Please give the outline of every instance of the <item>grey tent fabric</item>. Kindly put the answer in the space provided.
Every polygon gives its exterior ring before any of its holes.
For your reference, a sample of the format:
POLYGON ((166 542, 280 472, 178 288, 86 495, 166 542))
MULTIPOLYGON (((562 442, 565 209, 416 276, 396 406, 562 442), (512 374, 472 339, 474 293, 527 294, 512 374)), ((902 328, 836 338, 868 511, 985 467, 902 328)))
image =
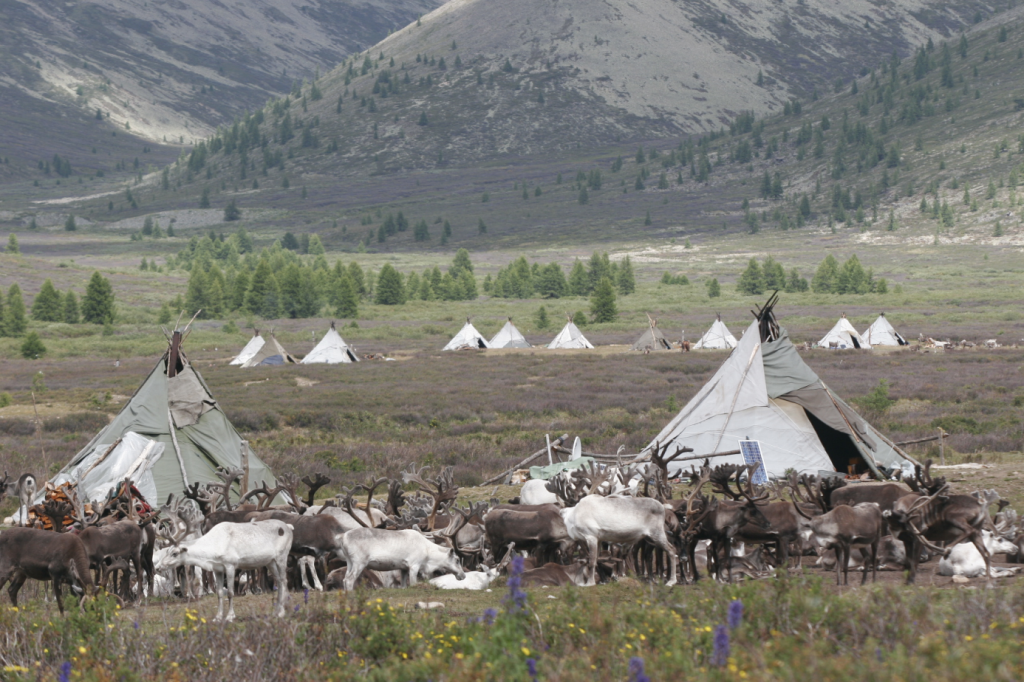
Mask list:
POLYGON ((211 394, 198 372, 181 356, 182 364, 177 376, 171 379, 167 377, 168 354, 166 352, 121 412, 84 447, 58 475, 67 474, 100 449, 104 449, 130 432, 155 441, 163 446, 163 454, 153 465, 151 470, 158 500, 164 501, 169 493, 180 494, 188 484, 218 482, 216 467, 244 468, 243 463, 248 465, 250 486, 257 486, 264 480, 270 487, 277 484, 271 469, 243 441, 211 394), (177 427, 171 424, 172 415, 177 427), (178 400, 172 405, 172 396, 178 400))
POLYGON ((240 367, 244 368, 249 368, 258 366, 277 365, 282 365, 286 363, 297 364, 297 360, 281 346, 274 335, 270 334, 263 345, 257 353, 240 367))
POLYGON ((632 346, 630 350, 637 351, 671 350, 672 346, 658 327, 652 322, 647 329, 632 346))
POLYGON ((587 467, 588 463, 596 461, 592 457, 582 456, 577 459, 565 462, 556 462, 552 464, 543 466, 532 466, 529 470, 531 479, 549 480, 563 471, 587 467))
MULTIPOLYGON (((860 416, 847 405, 838 399, 819 381, 819 386, 811 386, 785 394, 781 397, 801 406, 831 428, 851 436, 856 436, 863 440, 867 440, 869 428, 860 416)), ((870 444, 870 449, 875 450, 874 445, 870 444)))
POLYGON ((769 397, 776 398, 805 387, 820 382, 819 378, 803 360, 791 342, 785 329, 780 329, 780 338, 762 345, 762 355, 767 389, 769 397))

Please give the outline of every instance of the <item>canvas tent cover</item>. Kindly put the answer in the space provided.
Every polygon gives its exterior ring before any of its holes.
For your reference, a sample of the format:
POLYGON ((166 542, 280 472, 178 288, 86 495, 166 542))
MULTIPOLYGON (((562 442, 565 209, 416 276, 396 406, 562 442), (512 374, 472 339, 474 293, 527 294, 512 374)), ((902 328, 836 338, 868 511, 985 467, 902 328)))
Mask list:
POLYGON ((240 353, 228 364, 232 365, 243 365, 254 356, 263 346, 265 342, 264 338, 257 331, 254 335, 244 347, 240 353))
POLYGON ((731 349, 737 347, 737 340, 731 333, 721 319, 717 319, 708 330, 698 341, 693 348, 697 350, 706 349, 731 349))
POLYGON ((591 457, 583 456, 574 460, 563 462, 556 462, 550 465, 538 466, 529 467, 530 479, 548 480, 556 476, 563 471, 572 470, 580 468, 586 468, 590 463, 596 461, 591 457))
POLYGON ((354 352, 346 343, 337 331, 333 322, 330 328, 313 350, 302 359, 301 364, 333 364, 358 362, 358 358, 354 352))
POLYGON ((447 351, 474 348, 485 349, 490 347, 488 342, 468 320, 459 332, 442 350, 447 351))
MULTIPOLYGON (((756 320, 714 376, 647 447, 673 442, 693 448, 695 456, 737 449, 739 440, 753 439, 760 442, 767 475, 781 478, 787 469, 813 473, 821 470, 845 472, 852 458, 861 458, 873 472, 881 468, 905 468, 911 463, 891 443, 830 390, 802 359, 784 331, 777 340, 762 344, 756 320)), ((715 458, 714 463, 744 463, 741 454, 715 458)))
POLYGON ((257 353, 242 365, 243 368, 249 368, 259 366, 267 366, 282 365, 286 363, 296 364, 297 362, 295 358, 283 348, 276 338, 271 334, 257 353))
POLYGON ((132 479, 151 505, 162 504, 170 493, 180 495, 189 483, 219 482, 216 472, 217 467, 244 468, 243 457, 247 461, 250 487, 266 481, 268 486, 276 485, 276 479, 268 467, 252 452, 233 427, 196 370, 182 357, 176 377, 167 378, 168 352, 163 357, 119 414, 51 480, 59 482, 87 469, 89 465, 121 437, 121 444, 86 479, 90 492, 112 487, 125 470, 122 463, 140 458, 143 447, 140 443, 155 441, 146 459, 146 475, 132 479), (151 477, 152 487, 147 482, 151 477))
POLYGON ((593 349, 594 347, 585 337, 576 325, 570 320, 552 341, 548 344, 547 348, 552 349, 593 349))
POLYGON ((532 346, 509 319, 499 332, 490 340, 488 344, 490 348, 531 348, 532 346))
POLYGON ((635 351, 654 350, 671 350, 671 344, 666 338, 659 328, 655 324, 651 324, 648 328, 633 345, 630 349, 635 351))
MULTIPOLYGON (((50 481, 55 487, 69 481, 75 484, 86 501, 105 501, 113 493, 116 485, 129 477, 148 503, 154 507, 161 505, 152 469, 164 455, 165 445, 130 431, 121 436, 120 442, 111 450, 114 443, 98 443, 82 457, 78 457, 50 481)), ((42 501, 45 490, 38 497, 42 501)))
POLYGON ((865 341, 872 346, 899 346, 908 345, 904 337, 897 332, 882 313, 862 335, 865 341))
POLYGON ((819 347, 828 348, 832 347, 840 349, 852 349, 856 348, 865 349, 871 349, 871 344, 864 340, 845 316, 840 318, 836 324, 818 343, 819 347), (835 346, 830 345, 835 342, 835 346))

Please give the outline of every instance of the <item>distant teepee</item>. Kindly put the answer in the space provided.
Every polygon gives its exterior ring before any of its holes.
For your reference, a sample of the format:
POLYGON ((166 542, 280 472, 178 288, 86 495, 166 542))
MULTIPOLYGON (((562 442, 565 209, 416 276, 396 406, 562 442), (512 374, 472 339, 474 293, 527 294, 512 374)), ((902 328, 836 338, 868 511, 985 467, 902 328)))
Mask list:
POLYGON ((639 351, 671 350, 672 345, 657 326, 657 320, 648 315, 649 326, 641 336, 632 346, 630 350, 639 351))
POLYGON ((240 366, 243 368, 249 368, 259 366, 267 366, 282 365, 288 363, 297 364, 297 360, 281 346, 272 332, 257 353, 247 361, 240 366))
POLYGON ((314 349, 302 359, 301 364, 337 364, 358 362, 358 358, 354 351, 349 347, 337 331, 333 320, 328 331, 314 349))
POLYGON ((867 343, 873 346, 903 346, 908 344, 905 338, 897 332, 882 312, 879 316, 869 328, 861 335, 867 343))
POLYGON ((734 349, 737 345, 737 341, 722 321, 720 314, 716 316, 716 320, 708 330, 693 347, 695 350, 700 349, 734 349))
POLYGON ((490 347, 487 341, 471 323, 468 317, 466 323, 461 329, 442 350, 447 351, 469 349, 486 349, 490 347))
POLYGON ((593 349, 594 347, 586 338, 575 324, 573 323, 572 318, 567 316, 568 322, 554 339, 547 346, 548 349, 593 349))
POLYGON ((532 346, 515 326, 510 317, 500 331, 490 340, 488 345, 492 348, 531 348, 532 346))
POLYGON ((258 329, 255 329, 253 337, 249 341, 235 358, 231 360, 230 365, 242 365, 252 358, 262 347, 265 342, 258 329))
POLYGON ((827 349, 871 349, 871 344, 864 339, 856 330, 843 313, 833 328, 818 342, 818 346, 827 349))

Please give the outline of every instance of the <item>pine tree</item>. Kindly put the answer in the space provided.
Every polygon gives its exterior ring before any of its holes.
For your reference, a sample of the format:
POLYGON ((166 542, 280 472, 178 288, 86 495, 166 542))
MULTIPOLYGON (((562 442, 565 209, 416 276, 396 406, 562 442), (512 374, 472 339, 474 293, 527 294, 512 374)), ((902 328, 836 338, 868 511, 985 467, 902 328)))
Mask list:
POLYGON ((616 283, 619 294, 624 295, 629 295, 635 292, 636 286, 635 277, 630 258, 627 254, 619 265, 619 269, 616 278, 616 283))
POLYGON ((81 321, 78 302, 75 293, 69 289, 64 298, 63 315, 64 313, 63 321, 67 324, 77 324, 81 321))
POLYGON ((475 279, 472 273, 467 270, 463 270, 458 278, 458 282, 461 293, 460 300, 474 300, 479 296, 475 279))
POLYGON ((835 293, 837 289, 840 268, 838 262, 831 253, 821 262, 812 280, 811 287, 814 293, 835 293))
POLYGON ((578 203, 581 205, 586 205, 589 201, 589 195, 586 186, 581 186, 578 196, 578 203))
POLYGON ((582 262, 577 257, 569 275, 568 284, 571 295, 580 297, 587 296, 591 290, 590 278, 582 262))
POLYGON ((64 320, 64 303, 60 294, 53 285, 51 280, 47 278, 44 282, 31 307, 31 313, 34 320, 45 322, 60 322, 64 320))
POLYGON ((644 223, 645 226, 649 226, 652 225, 652 220, 649 208, 646 212, 644 223))
POLYGON ((26 310, 21 290, 18 284, 14 282, 8 290, 7 298, 3 313, 3 335, 10 337, 21 337, 25 332, 27 327, 26 310))
POLYGON ((460 248, 456 253, 452 263, 448 270, 452 277, 458 279, 463 271, 467 271, 472 274, 474 270, 469 254, 468 250, 464 248, 460 248))
POLYGON ((354 318, 358 316, 358 294, 353 283, 351 278, 343 267, 334 279, 332 295, 335 307, 335 314, 340 317, 354 318))
POLYGON ((551 263, 542 268, 539 276, 536 282, 536 292, 540 297, 553 299, 563 297, 567 292, 569 288, 561 267, 558 263, 551 263))
POLYGON ((707 282, 707 290, 709 298, 716 298, 721 296, 721 290, 720 285, 716 277, 707 282))
POLYGON ((37 359, 43 356, 48 351, 37 333, 33 331, 28 334, 20 347, 20 351, 23 357, 27 359, 37 359))
POLYGON ((807 280, 801 276, 796 268, 793 267, 786 282, 785 291, 788 293, 795 293, 807 291, 809 287, 807 280))
POLYGON ((250 277, 247 271, 242 271, 237 274, 231 284, 231 291, 227 301, 228 308, 233 311, 240 310, 245 307, 246 295, 250 286, 250 277))
POLYGON ((169 307, 166 302, 161 305, 160 311, 158 317, 158 324, 169 324, 172 318, 171 312, 169 307))
POLYGON ((618 313, 616 305, 616 294, 611 279, 605 275, 599 282, 595 288, 590 300, 590 310, 594 322, 598 323, 613 322, 617 317, 618 313))
POLYGON ((67 231, 77 231, 77 226, 73 215, 69 215, 65 223, 64 229, 67 231))
POLYGON ((200 264, 193 264, 188 283, 184 306, 186 311, 189 316, 198 312, 199 319, 208 319, 212 317, 212 311, 207 299, 208 289, 208 279, 200 264))
POLYGON ((269 261, 264 257, 259 262, 253 274, 245 300, 245 306, 249 313, 261 316, 265 319, 277 319, 281 313, 280 291, 278 283, 272 271, 269 261))
POLYGON ((737 283, 737 289, 741 294, 756 295, 764 294, 765 285, 763 272, 761 267, 755 258, 751 258, 746 269, 741 275, 737 283))
POLYGON ((478 229, 479 234, 487 234, 487 227, 483 219, 479 218, 478 229))
POLYGON ((15 234, 11 233, 8 240, 6 251, 11 254, 16 255, 20 254, 20 250, 18 240, 15 234))
POLYGON ((452 236, 452 231, 450 223, 447 219, 446 221, 445 219, 443 227, 443 238, 447 239, 452 236))
POLYGON ((325 254, 325 249, 320 238, 316 233, 309 236, 309 242, 308 251, 309 255, 316 256, 325 254))
POLYGON ((199 208, 204 209, 210 208, 209 187, 204 187, 199 203, 199 208))
POLYGON ((366 295, 369 293, 364 272, 360 265, 353 260, 348 267, 349 276, 352 281, 353 287, 357 294, 361 296, 366 295))
POLYGON ((546 308, 542 305, 538 310, 535 317, 535 322, 538 329, 543 330, 548 329, 550 325, 550 320, 546 308))
POLYGON ((391 264, 387 263, 382 268, 378 276, 374 302, 379 305, 400 305, 405 303, 406 299, 406 295, 401 275, 391 264))
POLYGON ((868 273, 864 270, 857 256, 854 254, 844 263, 840 270, 835 291, 840 294, 861 294, 868 293, 871 289, 870 281, 868 273))
POLYGON ((234 199, 224 208, 224 221, 228 222, 233 221, 238 221, 241 217, 241 211, 237 206, 237 205, 234 199))
POLYGON ((96 270, 91 277, 81 304, 81 313, 85 322, 95 324, 112 324, 114 319, 115 305, 115 298, 110 282, 96 270))

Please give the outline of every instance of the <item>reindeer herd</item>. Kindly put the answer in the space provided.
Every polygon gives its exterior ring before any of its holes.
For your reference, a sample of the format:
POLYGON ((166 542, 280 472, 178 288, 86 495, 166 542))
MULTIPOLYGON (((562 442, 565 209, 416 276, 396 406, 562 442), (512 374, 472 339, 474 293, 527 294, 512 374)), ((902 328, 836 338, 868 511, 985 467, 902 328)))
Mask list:
MULTIPOLYGON (((10 581, 9 595, 16 606, 19 589, 29 579, 50 582, 61 613, 63 584, 82 597, 108 586, 122 601, 158 596, 191 599, 212 591, 218 595, 217 620, 233 620, 235 594, 276 591, 274 614, 284 616, 288 589, 338 589, 406 587, 425 579, 440 589, 484 589, 507 568, 514 554, 526 555, 522 586, 592 585, 626 576, 673 585, 699 581, 702 571, 719 582, 766 577, 802 564, 802 556, 817 555, 820 568, 835 571, 837 584, 847 584, 849 569, 863 570, 862 584, 881 567, 907 571, 907 583, 914 583, 920 562, 940 556, 939 574, 993 577, 992 554, 1005 553, 1011 562, 1024 562, 1024 532, 1015 512, 993 491, 951 495, 946 479, 930 476, 930 460, 905 481, 849 485, 840 477, 791 476, 759 487, 752 482, 755 468, 731 464, 690 468, 688 487, 671 477, 668 466, 687 450, 654 447, 650 462, 622 467, 590 466, 563 472, 549 481, 529 481, 508 504, 495 499, 460 506, 451 466, 432 478, 413 466, 398 479, 379 478, 345 489, 323 504, 313 503, 330 478, 282 476, 276 487, 262 486, 237 494, 243 471, 219 469, 219 483, 193 484, 158 509, 151 509, 127 480, 103 503, 80 500, 72 484, 63 487, 64 497, 31 507, 32 526, 0 531, 0 589, 10 581)), ((4 475, 0 492, 19 495, 17 487, 4 475)), ((996 575, 1012 574, 1012 569, 996 569, 996 575)), ((20 496, 26 509, 32 497, 20 496)))

